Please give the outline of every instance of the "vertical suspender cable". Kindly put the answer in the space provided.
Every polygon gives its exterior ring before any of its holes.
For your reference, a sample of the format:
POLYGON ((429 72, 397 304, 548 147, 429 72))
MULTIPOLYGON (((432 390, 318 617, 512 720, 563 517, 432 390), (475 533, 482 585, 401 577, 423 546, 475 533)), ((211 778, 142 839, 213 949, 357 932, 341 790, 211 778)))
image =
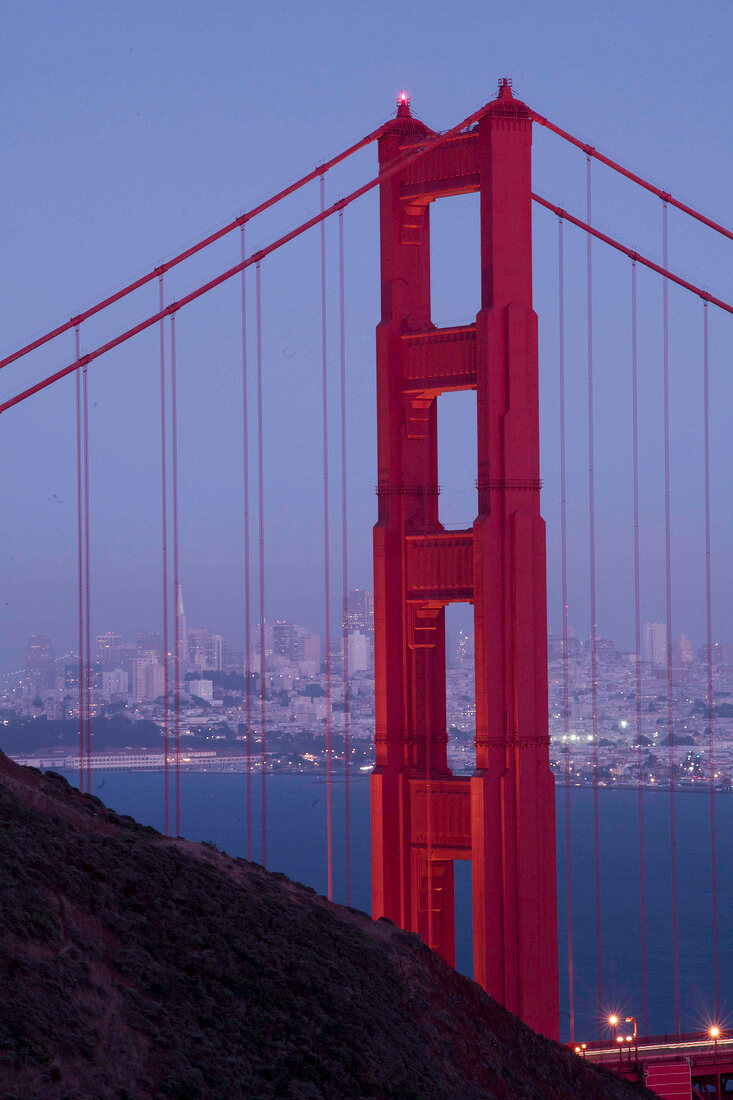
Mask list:
POLYGON ((711 551, 710 480, 709 387, 709 321, 708 302, 704 300, 704 337, 703 358, 704 380, 704 466, 705 488, 705 539, 706 561, 706 631, 707 653, 707 706, 709 741, 710 822, 711 864, 711 887, 713 943, 715 1023, 720 1020, 719 932, 718 923, 716 819, 715 790, 715 742, 714 738, 712 616, 711 551))
POLYGON ((574 969, 573 946, 571 825, 571 790, 569 712, 568 600, 567 581, 567 523, 566 500, 566 441, 565 418, 565 320, 564 297, 564 250, 563 219, 559 217, 558 224, 559 387, 560 413, 560 469, 561 491, 561 564, 562 610, 563 718, 565 769, 565 837, 568 974, 568 1006, 570 1041, 574 1043, 574 969))
POLYGON ((348 568, 347 459, 346 380, 344 243, 343 210, 339 210, 338 222, 339 242, 339 325, 340 347, 340 403, 341 425, 341 499, 342 533, 342 602, 344 740, 345 827, 346 891, 346 905, 351 905, 351 803, 350 780, 350 671, 348 641, 348 568))
MULTIPOLYGON (((161 318, 159 335, 161 434, 161 522, 162 544, 162 607, 163 629, 162 634, 164 698, 164 823, 165 835, 169 836, 170 828, 169 784, 169 681, 168 636, 169 617, 168 609, 167 490, 166 394, 165 361, 165 322, 161 318)), ((162 313, 164 306, 164 277, 162 273, 159 277, 159 308, 162 313)))
MULTIPOLYGON (((327 896, 333 901, 333 852, 331 750, 331 653, 330 620, 329 485, 328 470, 328 383, 327 360, 327 296, 326 273, 326 226, 325 219, 320 222, 321 292, 322 388, 322 439, 323 461, 323 527, 324 549, 324 604, 325 658, 326 724, 326 812, 327 896)), ((321 211, 325 210, 325 178, 321 174, 320 181, 321 211)))
MULTIPOLYGON (((243 401, 242 412, 243 434, 243 510, 244 532, 244 577, 245 705, 246 739, 246 830, 248 859, 252 862, 252 816, 251 727, 251 621, 250 594, 250 531, 249 508, 249 441, 247 331, 246 296, 246 268, 241 271, 241 328, 242 350, 242 389, 243 401)), ((245 224, 242 224, 240 234, 241 256, 242 262, 246 258, 245 241, 245 224)))
MULTIPOLYGON (((587 233, 587 388, 588 410, 589 511, 590 621, 591 689, 593 752, 593 795, 596 941, 597 994, 599 1027, 603 1016, 603 989, 601 915, 600 821, 598 776, 599 760, 597 709, 597 659, 595 513, 594 436, 593 371, 592 237, 587 233)), ((591 226, 591 157, 587 154, 587 224, 591 226)))
POLYGON ((171 403, 171 441, 173 537, 173 586, 175 601, 174 624, 174 699, 175 805, 175 822, 176 836, 181 836, 181 787, 180 764, 180 691, 181 621, 180 610, 181 596, 179 575, 178 446, 177 390, 176 342, 175 312, 170 315, 171 403))
POLYGON ((86 754, 86 790, 91 793, 91 648, 90 609, 90 540, 89 521, 90 517, 89 482, 88 377, 86 363, 83 368, 82 383, 83 451, 84 486, 84 567, 86 596, 85 611, 85 644, 86 652, 85 677, 86 754))
MULTIPOLYGON (((79 655, 78 671, 79 681, 79 789, 83 793, 85 785, 85 698, 84 671, 84 621, 83 514, 82 445, 81 376, 79 371, 75 371, 76 389, 76 433, 77 455, 77 556, 78 578, 78 633, 79 655)), ((75 357, 77 361, 80 357, 80 332, 79 325, 75 325, 75 357)))
POLYGON ((431 781, 432 765, 432 714, 431 703, 432 665, 433 649, 424 649, 424 663, 425 688, 424 696, 425 734, 425 773, 426 795, 426 830, 427 914, 428 946, 435 950, 438 945, 434 939, 433 900, 433 846, 432 823, 432 785, 431 781))
POLYGON ((643 739, 641 655, 640 573, 638 409, 637 301, 637 262, 632 260, 631 275, 631 351, 632 373, 632 440, 633 462, 633 527, 634 573, 636 716, 637 755, 638 769, 638 822, 641 948, 642 962, 642 1018, 643 1034, 648 1035, 648 999, 645 870, 644 812, 643 785, 643 739))
MULTIPOLYGON (((675 745, 672 658, 672 595, 671 572, 671 513, 670 490, 670 415, 669 392, 669 290, 668 281, 665 277, 663 281, 663 394, 664 418, 665 532, 666 629, 668 713, 668 748, 670 811, 670 849, 671 871, 672 935, 674 984, 674 1008, 676 1034, 680 1033, 679 965, 676 835, 676 793, 674 749, 675 745)), ((663 202, 663 266, 668 270, 668 206, 663 202)))
POLYGON ((560 433, 561 519, 562 631, 563 687, 563 721, 565 748, 565 824, 568 984, 569 1020, 570 1040, 574 1042, 574 974, 573 951, 571 835, 569 708, 568 619, 567 569, 567 549, 565 419, 565 326, 564 303, 564 252, 563 219, 559 218, 558 224, 559 349, 560 433))
POLYGON ((266 686, 265 682, 266 666, 264 568, 264 488, 263 465, 263 396, 262 341, 261 278, 261 266, 259 261, 256 265, 256 336, 257 358, 257 407, 258 429, 258 513, 259 535, 259 598, 260 698, 261 788, 262 840, 262 863, 266 868, 267 862, 266 742, 266 686))

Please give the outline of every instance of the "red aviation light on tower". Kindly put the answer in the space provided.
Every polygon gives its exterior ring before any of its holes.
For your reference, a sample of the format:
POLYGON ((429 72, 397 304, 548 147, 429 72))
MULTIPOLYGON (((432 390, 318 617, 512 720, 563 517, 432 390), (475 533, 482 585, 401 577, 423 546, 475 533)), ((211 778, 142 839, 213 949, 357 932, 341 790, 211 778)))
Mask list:
POLYGON ((406 91, 402 90, 397 101, 397 116, 400 117, 404 116, 406 117, 410 117, 410 99, 406 91))

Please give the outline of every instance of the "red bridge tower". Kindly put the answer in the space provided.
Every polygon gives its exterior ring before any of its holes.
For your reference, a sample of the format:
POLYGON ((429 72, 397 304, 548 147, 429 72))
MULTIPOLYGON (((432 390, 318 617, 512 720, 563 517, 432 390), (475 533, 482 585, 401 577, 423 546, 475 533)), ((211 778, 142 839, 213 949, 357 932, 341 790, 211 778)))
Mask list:
MULTIPOLYGON (((374 530, 376 702, 376 762, 372 779, 373 912, 418 933, 452 965, 455 959, 453 860, 472 860, 474 978, 495 998, 547 1036, 559 1035, 554 782, 549 768, 544 525, 540 513, 537 323, 532 307, 531 197, 531 115, 503 80, 499 95, 481 121, 386 180, 380 190, 382 318, 377 330, 379 518, 374 530), (481 227, 481 308, 474 324, 438 330, 431 322, 429 208, 436 198, 480 191, 481 227), (477 517, 471 530, 445 531, 438 516, 437 399, 445 391, 471 389, 478 395, 477 517), (471 777, 453 777, 447 765, 444 607, 455 600, 474 605, 476 668, 476 769, 471 777)), ((380 169, 433 135, 402 102, 379 142, 380 169)))

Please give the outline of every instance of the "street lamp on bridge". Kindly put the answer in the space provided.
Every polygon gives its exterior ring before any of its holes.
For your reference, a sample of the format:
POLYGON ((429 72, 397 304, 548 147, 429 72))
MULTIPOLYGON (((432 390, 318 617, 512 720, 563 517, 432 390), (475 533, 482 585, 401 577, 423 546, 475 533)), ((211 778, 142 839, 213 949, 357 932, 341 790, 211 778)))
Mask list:
POLYGON ((714 1025, 710 1027, 709 1032, 710 1037, 713 1039, 714 1045, 714 1054, 717 1059, 717 1044, 721 1033, 719 1025, 714 1025))
MULTIPOLYGON (((638 1031, 636 1019, 632 1016, 625 1017, 625 1022, 629 1023, 633 1023, 633 1039, 635 1051, 635 1058, 638 1062, 638 1031)), ((632 1037, 628 1037, 630 1042, 632 1037)))

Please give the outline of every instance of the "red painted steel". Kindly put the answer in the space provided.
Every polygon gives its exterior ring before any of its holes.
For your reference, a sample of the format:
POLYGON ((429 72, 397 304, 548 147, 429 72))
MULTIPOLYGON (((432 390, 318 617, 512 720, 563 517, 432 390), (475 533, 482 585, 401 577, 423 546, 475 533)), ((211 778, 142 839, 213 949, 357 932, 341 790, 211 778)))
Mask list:
POLYGON ((691 1072, 689 1061, 682 1059, 671 1062, 652 1064, 646 1068, 644 1082, 647 1088, 654 1092, 662 1100, 691 1100, 692 1095, 691 1072))
POLYGON ((713 679, 711 536, 710 484, 709 369, 709 327, 708 304, 704 303, 703 348, 704 447, 704 501, 705 523, 705 564, 707 668, 707 706, 709 741, 710 829, 712 925, 713 937, 714 991, 715 1021, 720 1020, 719 928, 717 886, 717 842, 715 790, 715 741, 713 679))
POLYGON ((478 126, 429 154, 431 132, 402 105, 379 139, 382 315, 377 331, 379 518, 374 530, 375 600, 376 761, 372 781, 373 916, 386 916, 417 932, 452 964, 455 951, 453 859, 472 859, 475 979, 495 997, 547 1036, 559 1033, 554 796, 547 723, 546 595, 544 526, 540 515, 536 318, 531 305, 531 116, 504 81, 499 96, 482 114, 478 126), (429 203, 439 196, 480 191, 482 305, 474 325, 465 327, 473 354, 456 369, 467 340, 442 340, 430 316, 429 203), (445 389, 476 389, 478 428, 478 516, 470 531, 445 534, 439 519, 437 475, 437 397, 445 389), (452 778, 447 763, 444 606, 457 598, 473 602, 476 640, 476 770, 470 778, 452 778), (406 377, 411 337, 419 335, 427 346, 423 389, 406 377), (426 148, 419 172, 391 171, 397 156, 421 142, 426 148))
POLYGON ((261 800, 261 840, 262 866, 267 866, 267 828, 266 691, 265 596, 264 533, 264 454, 263 431, 263 387, 261 266, 259 261, 256 265, 256 337, 258 480, 259 588, 259 608, 260 726, 261 800))
POLYGON ((178 428, 177 405, 177 367, 175 314, 170 319, 171 418, 172 513, 173 547, 173 588, 175 595, 174 634, 174 736, 175 782, 174 795, 176 836, 181 836, 181 784, 180 761, 181 717, 180 681, 182 597, 179 572, 179 503, 178 480, 178 428))
MULTIPOLYGON (((586 238, 587 326, 587 399, 588 421, 588 504, 589 526, 589 580, 592 731, 593 741, 593 797, 596 960, 596 989, 599 1029, 604 1026, 602 934, 599 780, 597 643, 596 578, 595 515, 595 466, 594 462, 595 444, 594 419, 592 247, 592 237, 589 233, 586 238)), ((587 223, 591 225, 591 161, 588 156, 586 180, 587 223)))
POLYGON ((532 114, 533 120, 583 151, 590 157, 594 158, 608 167, 655 195, 659 198, 729 239, 733 240, 733 232, 715 221, 706 217, 698 211, 676 199, 669 193, 662 190, 643 178, 627 169, 619 163, 599 152, 595 147, 583 142, 533 110, 532 114))
POLYGON ((339 266, 339 318, 341 455, 342 582, 342 623, 343 669, 344 742, 345 826, 346 894, 346 904, 351 905, 351 801, 350 778, 350 675, 348 644, 348 551, 347 468, 346 367, 344 241, 343 209, 338 214, 339 266))
MULTIPOLYGON (((326 261, 326 226, 325 219, 320 224, 321 323, 322 383, 322 455, 323 511, 324 572, 325 694, 326 716, 326 815, 327 897, 333 900, 333 822, 332 791, 332 743, 330 589, 329 481, 328 402, 327 304, 326 261)), ((325 210, 325 179, 321 175, 320 182, 321 211, 325 210)))
POLYGON ((254 218, 376 140, 381 133, 382 127, 378 127, 359 141, 257 206, 236 218, 226 225, 136 280, 59 326, 0 360, 0 369, 21 358, 122 299, 222 238, 254 218))
POLYGON ((574 1043, 575 1014, 574 1009, 574 962, 573 939, 572 884, 572 847, 571 814, 570 731, 569 727, 570 709, 569 686, 567 550, 566 445, 565 357, 564 258, 563 219, 558 218, 558 314, 559 350, 560 453, 561 535, 562 660, 563 690, 563 709, 565 796, 565 845, 568 975, 568 1008, 570 1041, 574 1043))
MULTIPOLYGON (((672 596, 670 429, 669 342, 669 285, 666 279, 662 285, 663 297, 663 389, 665 517, 665 562, 667 669, 668 755, 669 771, 670 843, 671 881, 671 909, 674 991, 674 1013, 676 1031, 680 1032, 679 948, 676 831, 676 788, 674 758, 674 747, 675 743, 672 652, 672 596)), ((668 212, 666 201, 663 205, 663 265, 668 268, 668 212)))
POLYGON ((589 234, 635 261, 644 265, 661 276, 724 311, 733 314, 733 304, 727 302, 712 295, 702 288, 676 275, 666 267, 658 264, 604 233, 586 223, 533 192, 532 197, 534 201, 589 234))
MULTIPOLYGON (((323 211, 318 213, 272 243, 170 304, 164 309, 146 318, 82 357, 0 404, 0 413, 4 412, 77 370, 154 325, 166 316, 171 316, 185 306, 203 296, 250 266, 259 264, 265 257, 301 235, 330 216, 344 209, 350 204, 382 183, 448 141, 485 116, 490 105, 485 105, 467 117, 447 132, 434 135, 417 147, 416 152, 408 152, 397 158, 384 172, 356 189, 323 211)), ((13 354, 8 361, 18 358, 30 347, 13 354)), ((733 313, 733 309, 710 298, 709 300, 733 313)))
MULTIPOLYGON (((85 768, 85 702, 84 679, 84 604, 83 539, 83 492, 82 469, 82 444, 81 385, 81 375, 76 372, 76 462, 77 484, 77 561, 78 583, 78 633, 79 655, 78 669, 79 683, 79 790, 84 792, 85 768)), ((78 324, 75 328, 75 354, 77 361, 80 357, 80 333, 78 324)))
MULTIPOLYGON (((246 280, 246 268, 241 271, 241 330, 242 352, 242 413, 243 435, 243 506, 244 562, 244 641, 245 662, 246 782, 246 831, 248 859, 252 862, 253 854, 252 829, 252 770, 251 737, 251 591, 250 564, 249 471, 249 427, 246 280)), ((241 260, 246 258, 245 228, 243 224, 240 235, 241 260)))
MULTIPOLYGON (((166 408, 165 341, 165 323, 162 318, 160 322, 159 345, 161 412, 161 528, 162 550, 162 615, 163 621, 162 644, 163 649, 164 707, 164 825, 165 836, 169 836, 170 828, 169 753, 170 742, 168 629, 169 625, 168 596, 168 551, 167 542, 168 520, 167 493, 167 453, 166 408)), ((161 273, 159 280, 159 307, 162 312, 164 304, 164 277, 161 273)))
POLYGON ((89 412, 88 389, 88 372, 85 364, 82 373, 82 411, 83 433, 83 487, 84 509, 84 566, 85 588, 85 614, 84 618, 85 646, 84 688, 85 700, 85 717, 86 791, 91 793, 91 638, 90 611, 90 529, 89 472, 89 412))
POLYGON ((637 816, 638 824, 640 904, 640 923, 642 970, 642 1019, 643 1033, 648 1034, 648 989, 646 911, 645 845, 644 828, 643 737, 642 702, 641 636, 639 504, 638 370, 637 313, 637 273, 636 262, 632 260, 631 271, 631 354, 632 376, 632 441, 633 497, 634 595, 635 629, 635 680, 638 780, 637 816))

